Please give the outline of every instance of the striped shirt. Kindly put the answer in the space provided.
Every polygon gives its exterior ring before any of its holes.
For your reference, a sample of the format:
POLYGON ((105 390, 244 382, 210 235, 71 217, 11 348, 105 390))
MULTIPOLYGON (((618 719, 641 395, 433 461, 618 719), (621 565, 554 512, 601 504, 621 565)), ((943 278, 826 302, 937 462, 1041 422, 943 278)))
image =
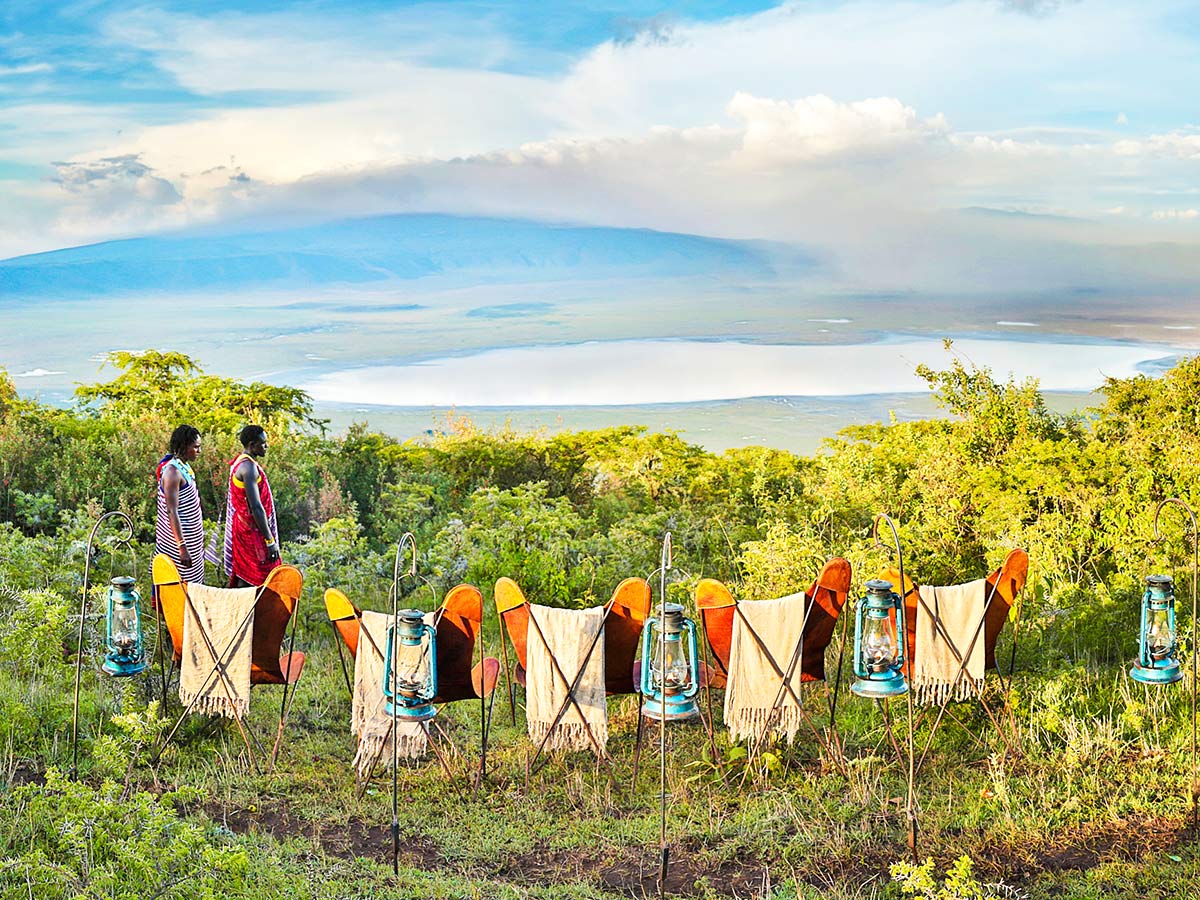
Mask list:
POLYGON ((202 583, 204 578, 204 533, 199 491, 195 476, 190 466, 182 460, 172 457, 161 464, 158 471, 157 487, 156 550, 172 559, 179 569, 182 579, 189 583, 202 583), (192 560, 192 565, 186 568, 182 565, 180 549, 171 525, 163 479, 163 474, 168 466, 174 467, 179 475, 177 511, 184 543, 192 560))

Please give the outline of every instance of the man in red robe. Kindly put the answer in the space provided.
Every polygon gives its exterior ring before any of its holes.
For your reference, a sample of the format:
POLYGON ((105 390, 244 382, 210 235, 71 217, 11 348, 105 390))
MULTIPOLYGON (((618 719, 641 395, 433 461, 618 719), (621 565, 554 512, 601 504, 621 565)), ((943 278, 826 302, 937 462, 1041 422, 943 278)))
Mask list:
POLYGON ((258 586, 264 583, 269 572, 281 563, 278 534, 273 498, 265 470, 258 460, 266 456, 268 443, 265 430, 259 425, 247 425, 239 435, 244 449, 230 464, 224 555, 224 561, 230 587, 258 586))

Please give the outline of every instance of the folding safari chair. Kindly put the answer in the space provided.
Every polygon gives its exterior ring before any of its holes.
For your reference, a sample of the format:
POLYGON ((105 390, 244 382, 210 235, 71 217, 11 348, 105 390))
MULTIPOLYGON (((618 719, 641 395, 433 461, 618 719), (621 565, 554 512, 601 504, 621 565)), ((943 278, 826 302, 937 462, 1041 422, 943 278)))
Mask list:
MULTIPOLYGON (((567 689, 567 695, 555 717, 555 726, 573 705, 583 719, 575 694, 592 654, 600 641, 604 642, 606 696, 638 693, 633 671, 642 629, 650 610, 651 589, 644 579, 633 577, 620 582, 604 609, 603 624, 589 647, 578 672, 567 675, 552 655, 551 659, 554 675, 567 689)), ((510 578, 502 577, 495 584, 495 600, 504 630, 512 643, 516 666, 510 671, 507 656, 507 644, 501 639, 508 684, 511 718, 515 725, 514 681, 522 686, 526 684, 528 636, 530 625, 541 635, 541 629, 520 587, 510 578)), ((588 728, 588 735, 598 758, 608 767, 607 754, 588 728)), ((549 731, 538 747, 528 766, 532 773, 549 736, 549 731)), ((615 778, 609 766, 609 776, 615 778)))
MULTIPOLYGON (((285 725, 295 697, 295 688, 302 674, 306 658, 304 653, 294 650, 296 610, 303 585, 303 575, 294 567, 282 565, 272 570, 263 585, 258 588, 254 605, 238 630, 239 636, 251 627, 251 685, 271 684, 284 686, 280 714, 274 743, 268 758, 268 771, 273 767, 281 746, 285 725), (280 653, 285 639, 288 643, 288 652, 280 653)), ((178 666, 182 658, 185 615, 196 614, 174 561, 160 553, 153 558, 152 573, 155 600, 172 645, 171 668, 178 666)), ((231 648, 218 648, 212 645, 202 629, 201 634, 213 663, 208 682, 215 678, 224 686, 223 666, 231 648)), ((251 747, 251 738, 263 756, 267 753, 239 714, 235 719, 252 763, 258 770, 258 764, 251 747)), ((174 736, 195 703, 194 699, 183 711, 157 751, 156 758, 174 736)))
MULTIPOLYGON (((904 664, 906 678, 911 678, 913 664, 921 649, 917 641, 917 615, 919 607, 934 618, 934 628, 947 646, 958 665, 946 699, 934 705, 939 711, 915 769, 919 771, 928 756, 936 733, 948 716, 974 738, 973 730, 964 725, 949 708, 960 683, 967 683, 1010 752, 1016 730, 1006 696, 1013 674, 1020 621, 1020 605, 1015 602, 1027 579, 1029 560, 1026 550, 1014 549, 1008 553, 1002 565, 986 577, 984 611, 965 646, 957 646, 936 614, 920 595, 918 585, 906 574, 904 578, 908 656, 904 664), (967 677, 967 667, 976 644, 981 639, 984 643, 984 672, 994 668, 1001 679, 1003 701, 998 706, 989 701, 980 687, 967 677), (1014 607, 1013 646, 1006 678, 1000 671, 996 658, 996 647, 999 636, 1014 607)), ((879 576, 897 586, 901 583, 897 568, 886 567, 879 576)))
MULTIPOLYGON (((437 694, 432 703, 441 704, 476 698, 480 701, 481 752, 477 787, 486 775, 487 744, 495 692, 500 670, 500 662, 492 657, 485 657, 482 642, 483 599, 479 589, 462 583, 449 592, 435 615, 436 660, 438 677, 437 694), (473 663, 477 647, 481 661, 473 663)), ((354 660, 359 652, 374 652, 383 660, 385 647, 376 643, 365 649, 360 646, 362 636, 371 637, 361 626, 362 612, 339 589, 329 588, 324 595, 329 619, 340 640, 337 646, 348 691, 353 695, 353 687, 342 649, 343 642, 354 660)), ((448 774, 449 769, 432 739, 430 745, 448 774)), ((359 784, 360 791, 370 779, 369 773, 359 784)), ((429 738, 428 723, 423 723, 429 738)), ((372 761, 371 771, 378 761, 372 761)))
MULTIPOLYGON (((806 605, 803 629, 789 659, 774 659, 753 627, 749 629, 759 647, 768 658, 779 681, 777 694, 763 736, 769 733, 773 717, 779 714, 788 694, 799 709, 802 718, 831 759, 837 759, 836 708, 841 679, 841 668, 845 639, 845 626, 838 654, 838 672, 833 691, 829 693, 829 735, 823 736, 791 687, 796 668, 800 667, 802 684, 825 680, 825 655, 834 633, 839 615, 847 600, 851 578, 851 566, 847 560, 839 557, 828 561, 817 578, 802 596, 806 605)), ((744 625, 749 626, 727 586, 714 579, 701 579, 696 588, 695 597, 707 648, 710 653, 713 665, 706 665, 705 690, 710 719, 712 715, 711 688, 724 688, 729 676, 734 620, 740 616, 744 625)))

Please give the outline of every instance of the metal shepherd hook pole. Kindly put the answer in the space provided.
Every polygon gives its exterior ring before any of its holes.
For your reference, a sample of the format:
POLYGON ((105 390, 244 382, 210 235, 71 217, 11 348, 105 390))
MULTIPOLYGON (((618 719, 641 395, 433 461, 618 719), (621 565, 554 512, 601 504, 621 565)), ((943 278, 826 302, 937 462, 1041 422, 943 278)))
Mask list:
POLYGON ((78 772, 78 723, 85 620, 90 582, 90 568, 95 538, 102 524, 110 518, 119 518, 125 526, 126 535, 118 539, 118 543, 130 548, 134 533, 133 523, 129 516, 119 511, 110 511, 101 515, 94 524, 89 536, 85 558, 85 570, 80 601, 79 626, 76 650, 72 732, 72 760, 71 777, 76 779, 78 772))
POLYGON ((1188 516, 1190 521, 1193 550, 1191 644, 1190 648, 1192 689, 1191 698, 1191 781, 1190 788, 1192 808, 1193 838, 1200 840, 1200 811, 1198 811, 1198 799, 1200 799, 1200 784, 1197 780, 1197 574, 1200 569, 1200 534, 1197 527, 1197 519, 1194 511, 1188 503, 1177 497, 1171 497, 1159 502, 1154 517, 1154 538, 1156 542, 1164 540, 1159 528, 1159 515, 1168 504, 1180 507, 1188 516))
MULTIPOLYGON (((665 898, 665 885, 669 863, 669 848, 667 842, 666 796, 666 756, 665 741, 667 716, 663 714, 659 719, 660 729, 660 848, 661 854, 659 880, 659 898, 665 898)), ((660 640, 659 659, 666 659, 666 629, 660 626, 665 620, 665 609, 667 593, 667 571, 673 567, 672 535, 669 531, 665 534, 660 558, 659 631, 660 640)))
MULTIPOLYGON (((392 758, 392 821, 391 825, 393 874, 398 876, 399 830, 398 809, 398 749, 397 732, 398 704, 393 704, 391 730, 392 758)), ((406 545, 411 547, 412 555, 410 568, 405 574, 415 577, 417 573, 418 553, 414 535, 410 532, 405 532, 401 538, 396 551, 391 589, 393 604, 393 612, 392 635, 398 634, 399 586, 401 575, 400 565, 406 545)), ((385 668, 385 677, 395 677, 385 668)))
MULTIPOLYGON (((911 689, 906 691, 908 726, 907 747, 908 759, 906 810, 908 822, 908 838, 914 864, 919 863, 918 850, 918 824, 915 783, 914 718, 913 701, 913 693, 911 689)), ((896 589, 901 598, 900 607, 901 621, 896 625, 906 633, 907 627, 906 580, 905 576, 901 544, 896 527, 892 519, 885 513, 878 513, 873 519, 873 535, 875 546, 879 548, 885 547, 879 538, 879 527, 880 519, 886 521, 892 533, 895 551, 898 562, 900 582, 896 589)), ((911 667, 911 661, 905 660, 911 667)))

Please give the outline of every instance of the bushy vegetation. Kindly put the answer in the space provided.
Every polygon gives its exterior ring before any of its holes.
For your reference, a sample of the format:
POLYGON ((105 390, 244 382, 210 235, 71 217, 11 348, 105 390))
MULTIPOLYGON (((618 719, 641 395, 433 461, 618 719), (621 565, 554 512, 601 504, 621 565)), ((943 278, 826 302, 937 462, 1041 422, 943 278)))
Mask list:
MULTIPOLYGON (((1133 656, 1141 578, 1154 570, 1178 575, 1182 633, 1190 626, 1188 525, 1175 507, 1161 514, 1162 541, 1153 540, 1154 506, 1169 495, 1200 502, 1200 360, 1185 361, 1162 377, 1109 380, 1086 417, 1051 413, 1034 383, 1002 382, 956 357, 951 347, 946 370, 921 369, 949 418, 848 428, 810 459, 763 447, 709 454, 676 436, 629 427, 565 434, 482 432, 452 417, 438 435, 404 443, 357 425, 340 437, 326 436, 303 392, 211 376, 179 353, 116 354, 113 380, 79 388, 76 408, 61 411, 21 398, 0 369, 0 746, 10 788, 0 799, 1 896, 375 896, 383 870, 368 863, 330 862, 316 845, 222 832, 186 785, 245 810, 270 794, 296 819, 346 826, 348 758, 337 655, 319 597, 324 587, 339 586, 361 605, 379 608, 388 588, 397 538, 412 530, 422 551, 421 572, 439 595, 460 580, 479 585, 488 601, 496 577, 513 576, 536 602, 570 607, 603 603, 621 578, 653 572, 667 530, 686 580, 719 577, 748 599, 802 590, 830 555, 850 559, 858 586, 891 559, 871 538, 873 514, 886 511, 899 526, 907 569, 923 582, 948 584, 982 576, 1016 546, 1029 550, 1032 571, 1022 599, 1018 673, 1007 696, 1020 754, 996 739, 976 707, 964 703, 956 714, 967 728, 940 731, 923 791, 924 840, 940 864, 903 868, 889 887, 881 873, 903 853, 902 772, 888 756, 878 710, 858 700, 841 715, 846 767, 823 774, 814 746, 779 747, 752 761, 737 747, 720 767, 694 734, 682 740, 672 823, 715 873, 751 857, 780 874, 755 895, 768 896, 1007 896, 1006 867, 1025 859, 1023 893, 1125 897, 1108 882, 1152 897, 1176 870, 1197 874, 1195 851, 1170 843, 1143 855, 1097 853, 1094 865, 1060 868, 1030 862, 1109 828, 1180 829, 1188 811, 1189 683, 1153 692, 1128 684, 1122 669, 1133 656), (153 468, 174 425, 190 421, 204 436, 197 472, 210 528, 221 508, 239 427, 250 420, 265 424, 285 557, 307 575, 301 638, 311 660, 293 722, 300 735, 277 776, 254 780, 238 757, 236 733, 188 725, 178 748, 153 767, 146 751, 158 729, 153 678, 116 696, 90 676, 82 700, 87 762, 82 784, 55 774, 70 765, 72 643, 87 531, 101 509, 121 509, 139 525, 135 563, 105 545, 95 562, 102 581, 112 567, 146 573, 153 550, 153 468)), ((613 796, 600 775, 567 759, 551 791, 521 784, 522 749, 497 750, 500 788, 457 823, 445 820, 445 787, 412 779, 411 830, 435 844, 443 873, 412 865, 392 896, 541 896, 538 878, 552 879, 547 896, 602 896, 588 877, 504 876, 503 855, 598 847, 616 855, 656 840, 648 793, 613 796)), ((361 820, 384 822, 383 797, 367 795, 361 820)), ((521 746, 504 709, 494 743, 521 746)), ((729 895, 730 886, 698 880, 691 894, 729 895)), ((632 739, 618 726, 613 754, 628 753, 632 739)), ((613 701, 616 722, 632 714, 613 701)))

